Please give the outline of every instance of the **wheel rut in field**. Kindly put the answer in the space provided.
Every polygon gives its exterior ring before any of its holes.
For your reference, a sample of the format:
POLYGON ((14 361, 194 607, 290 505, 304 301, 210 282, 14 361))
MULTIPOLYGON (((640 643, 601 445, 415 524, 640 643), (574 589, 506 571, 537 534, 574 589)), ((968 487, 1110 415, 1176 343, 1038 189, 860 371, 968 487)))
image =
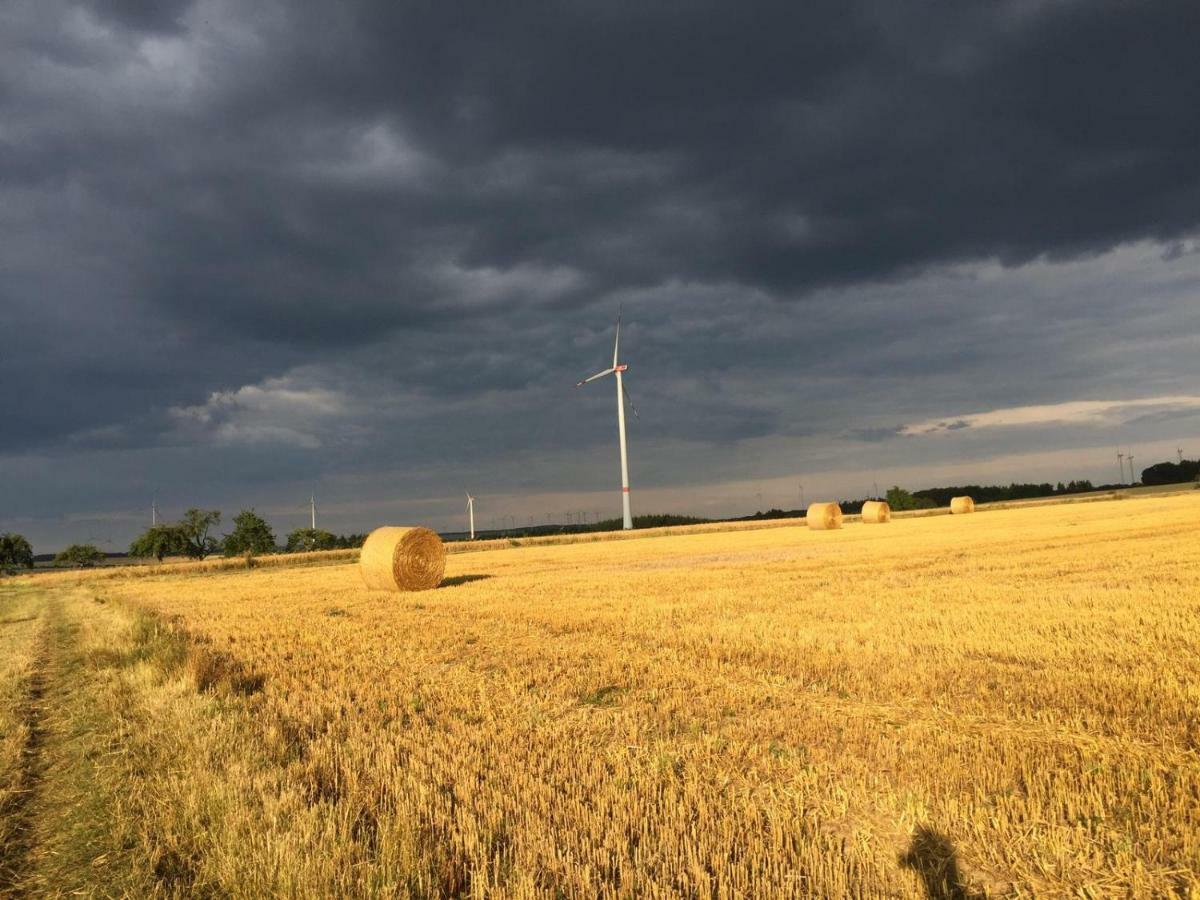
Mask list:
POLYGON ((17 789, 0 811, 0 815, 12 822, 12 834, 0 857, 0 897, 19 897, 27 894, 24 885, 32 869, 31 863, 37 846, 34 824, 37 805, 46 769, 44 749, 47 738, 46 716, 47 696, 53 677, 53 671, 63 637, 61 602, 51 599, 45 610, 33 667, 20 709, 20 718, 28 731, 22 751, 17 789))

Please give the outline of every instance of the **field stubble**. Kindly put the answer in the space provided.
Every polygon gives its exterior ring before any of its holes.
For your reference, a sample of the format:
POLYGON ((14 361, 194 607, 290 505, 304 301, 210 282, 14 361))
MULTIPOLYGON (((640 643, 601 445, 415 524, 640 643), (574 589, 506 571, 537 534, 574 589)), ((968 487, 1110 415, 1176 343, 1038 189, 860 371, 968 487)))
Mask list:
POLYGON ((1200 889, 1200 543, 1196 539, 1200 498, 1181 496, 899 521, 826 533, 787 528, 452 555, 443 589, 412 595, 368 594, 352 566, 104 580, 89 588, 168 623, 236 679, 198 676, 196 663, 163 669, 171 732, 141 738, 172 743, 171 769, 138 771, 139 821, 163 858, 184 861, 175 888, 232 893, 447 896, 759 896, 1188 895, 1200 889), (179 680, 209 689, 180 707, 179 680))

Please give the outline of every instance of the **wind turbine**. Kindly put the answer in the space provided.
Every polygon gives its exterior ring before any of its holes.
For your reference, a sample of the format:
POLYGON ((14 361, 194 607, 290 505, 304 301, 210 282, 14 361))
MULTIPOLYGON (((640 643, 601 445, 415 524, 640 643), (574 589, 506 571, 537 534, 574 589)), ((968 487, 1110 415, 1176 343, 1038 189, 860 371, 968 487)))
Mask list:
POLYGON ((1125 473, 1124 466, 1124 458, 1125 454, 1119 451, 1117 453, 1119 463, 1120 473, 1120 478, 1118 483, 1124 480, 1125 473))
POLYGON ((1130 482, 1131 486, 1136 484, 1134 473, 1134 456, 1131 452, 1127 457, 1130 467, 1130 482))
POLYGON ((315 532, 316 528, 316 517, 315 494, 310 496, 311 530, 315 532))
POLYGON ((622 487, 623 519, 623 529, 629 530, 633 527, 630 506, 630 491, 628 469, 624 402, 628 401, 635 417, 638 417, 637 410, 624 387, 622 377, 628 366, 619 362, 619 350, 620 310, 618 314, 612 366, 577 383, 578 387, 613 373, 616 380, 622 487))
POLYGON ((1183 448, 1177 448, 1177 455, 1179 464, 1182 465, 1183 459, 1183 448))
POLYGON ((466 510, 467 510, 469 517, 470 540, 475 540, 474 506, 473 506, 475 498, 468 493, 466 494, 467 500, 466 510))

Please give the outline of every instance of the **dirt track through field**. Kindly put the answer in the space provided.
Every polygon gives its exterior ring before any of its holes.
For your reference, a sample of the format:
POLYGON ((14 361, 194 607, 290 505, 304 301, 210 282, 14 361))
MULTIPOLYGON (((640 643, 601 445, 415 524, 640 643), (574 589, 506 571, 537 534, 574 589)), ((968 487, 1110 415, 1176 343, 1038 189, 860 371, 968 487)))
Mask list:
POLYGON ((11 830, 0 867, 0 896, 19 896, 30 871, 36 844, 34 821, 45 770, 44 746, 46 739, 45 716, 47 708, 47 689, 51 679, 56 651, 55 623, 61 618, 61 603, 50 601, 41 615, 41 629, 32 672, 27 682, 25 698, 19 709, 19 718, 27 730, 25 743, 22 749, 18 784, 0 813, 9 819, 11 830))

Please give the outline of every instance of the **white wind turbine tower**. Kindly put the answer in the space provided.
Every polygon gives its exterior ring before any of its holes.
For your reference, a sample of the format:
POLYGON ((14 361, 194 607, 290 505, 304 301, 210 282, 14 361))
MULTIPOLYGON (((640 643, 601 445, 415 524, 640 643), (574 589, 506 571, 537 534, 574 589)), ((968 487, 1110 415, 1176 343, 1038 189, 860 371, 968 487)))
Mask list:
POLYGON ((312 532, 316 530, 316 517, 315 494, 310 496, 310 505, 311 527, 312 532))
POLYGON ((628 468, 624 404, 627 400, 636 418, 638 416, 636 408, 624 387, 622 377, 628 366, 619 362, 620 310, 618 315, 612 367, 597 373, 579 382, 577 387, 611 374, 615 374, 617 399, 622 484, 623 526, 625 530, 633 529, 630 505, 630 492, 628 468))
POLYGON ((467 500, 466 510, 467 510, 469 517, 470 540, 475 540, 474 504, 474 497, 468 493, 466 494, 467 500))
POLYGON ((1125 454, 1119 451, 1117 453, 1119 463, 1120 473, 1120 478, 1118 483, 1124 480, 1125 471, 1124 468, 1124 458, 1125 454))

